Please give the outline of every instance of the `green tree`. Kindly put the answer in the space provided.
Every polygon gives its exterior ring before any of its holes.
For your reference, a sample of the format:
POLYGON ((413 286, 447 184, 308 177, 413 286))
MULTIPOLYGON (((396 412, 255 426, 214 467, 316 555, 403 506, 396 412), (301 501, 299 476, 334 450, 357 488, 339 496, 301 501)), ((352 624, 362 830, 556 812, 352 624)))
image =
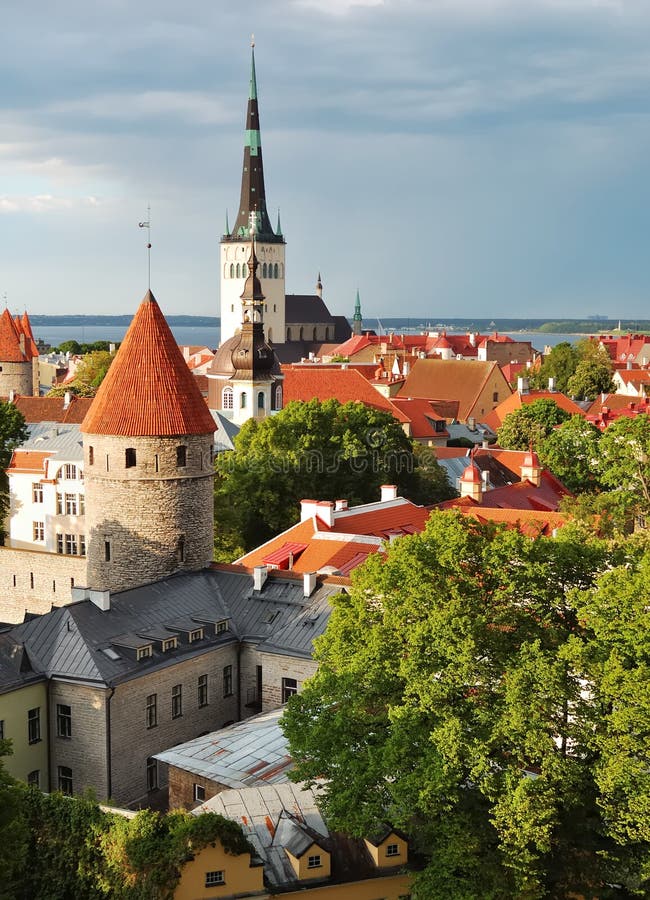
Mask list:
POLYGON ((637 510, 645 515, 650 514, 650 417, 645 413, 632 418, 621 416, 608 426, 603 434, 599 444, 600 456, 600 480, 604 487, 621 493, 632 510, 637 510))
POLYGON ((537 446, 541 462, 573 492, 596 491, 599 487, 599 443, 601 435, 598 429, 586 421, 584 417, 577 414, 564 421, 561 425, 550 432, 537 446))
POLYGON ((500 447, 513 450, 527 450, 532 444, 536 449, 542 440, 550 434, 554 427, 564 422, 570 417, 568 413, 560 407, 551 399, 540 399, 528 404, 524 404, 507 415, 497 433, 497 440, 500 447))
POLYGON ((91 397, 95 395, 112 362, 115 354, 102 350, 96 350, 85 355, 76 370, 73 381, 53 387, 47 394, 52 397, 62 396, 68 391, 78 396, 91 397))
POLYGON ((612 379, 613 371, 613 363, 606 349, 596 341, 584 340, 578 343, 577 350, 579 357, 579 361, 575 371, 568 381, 566 390, 571 396, 593 400, 601 393, 610 393, 614 387, 612 379))
POLYGON ((414 897, 429 900, 480 898, 527 898, 608 895, 607 883, 619 882, 644 895, 648 847, 647 837, 618 842, 599 804, 594 736, 602 711, 585 688, 585 669, 578 649, 584 640, 576 594, 593 591, 597 576, 620 559, 615 551, 580 528, 564 528, 558 537, 530 540, 517 533, 480 525, 454 513, 433 514, 424 532, 394 542, 384 563, 376 557, 357 570, 350 594, 338 597, 326 634, 317 642, 318 672, 289 703, 282 721, 295 763, 294 777, 311 783, 326 778, 321 803, 331 826, 366 836, 385 820, 405 830, 428 863, 415 882, 414 897))
POLYGON ((310 498, 326 500, 347 499, 351 505, 378 500, 382 483, 395 483, 404 495, 422 503, 440 500, 455 495, 433 455, 422 448, 415 450, 399 424, 389 413, 352 402, 342 405, 333 399, 323 402, 313 400, 306 403, 291 403, 276 415, 259 421, 252 419, 245 423, 235 441, 235 450, 219 456, 216 463, 215 495, 216 559, 231 559, 234 548, 251 549, 299 520, 301 499, 310 498))
POLYGON ((27 857, 27 848, 28 834, 22 807, 23 792, 19 784, 9 775, 2 761, 4 757, 11 754, 11 741, 0 740, 0 900, 13 900, 18 894, 23 875, 23 867, 27 857))
POLYGON ((579 363, 579 352, 574 344, 565 341, 557 344, 544 359, 539 369, 528 374, 531 387, 538 389, 547 389, 550 377, 555 379, 555 388, 559 391, 566 393, 569 379, 574 373, 579 363))

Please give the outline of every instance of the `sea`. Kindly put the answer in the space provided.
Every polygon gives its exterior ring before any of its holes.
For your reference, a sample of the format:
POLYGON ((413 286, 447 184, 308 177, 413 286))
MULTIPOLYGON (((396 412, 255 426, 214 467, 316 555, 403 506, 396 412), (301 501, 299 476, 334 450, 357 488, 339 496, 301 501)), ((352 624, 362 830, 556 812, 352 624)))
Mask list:
MULTIPOLYGON (((81 343, 91 343, 98 341, 120 342, 127 330, 127 325, 100 326, 90 325, 77 326, 59 325, 34 326, 35 337, 55 347, 67 340, 75 340, 81 343)), ((172 326, 171 330, 177 342, 181 345, 206 346, 215 350, 220 341, 220 328, 216 326, 172 326)), ((508 332, 504 331, 499 333, 510 334, 515 340, 530 341, 535 349, 543 351, 545 346, 552 347, 563 341, 574 342, 580 339, 584 335, 570 334, 555 334, 536 332, 508 332)), ((418 333, 418 329, 403 329, 404 333, 418 333)), ((452 329, 447 330, 452 334, 452 329)))

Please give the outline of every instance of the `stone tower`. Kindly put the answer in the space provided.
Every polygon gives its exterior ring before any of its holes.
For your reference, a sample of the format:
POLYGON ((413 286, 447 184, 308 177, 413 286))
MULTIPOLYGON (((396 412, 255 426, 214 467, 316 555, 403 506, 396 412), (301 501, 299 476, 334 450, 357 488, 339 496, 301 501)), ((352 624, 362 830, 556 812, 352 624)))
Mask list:
POLYGON ((264 333, 264 315, 265 299, 258 276, 259 264, 257 259, 253 217, 251 221, 253 237, 249 242, 248 273, 239 302, 241 327, 238 333, 221 344, 212 362, 208 375, 209 390, 208 399, 210 408, 221 411, 235 423, 241 425, 250 418, 263 418, 271 412, 282 408, 281 368, 272 347, 267 343, 264 333))
POLYGON ((6 307, 0 318, 0 397, 8 397, 11 391, 24 396, 38 395, 38 355, 27 316, 15 320, 6 307), (22 326, 25 320, 30 333, 25 333, 22 326))
POLYGON ((241 297, 248 274, 248 261, 250 253, 249 229, 252 213, 255 221, 257 259, 259 263, 258 273, 265 298, 266 337, 275 344, 285 343, 285 241, 281 232, 279 216, 276 231, 272 228, 267 209, 259 121, 254 52, 252 48, 250 84, 247 113, 240 201, 237 217, 231 231, 226 221, 226 232, 221 239, 220 265, 221 313, 221 344, 237 333, 241 323, 241 297))
POLYGON ((87 586, 92 589, 118 591, 151 582, 181 570, 197 570, 211 562, 213 550, 213 478, 212 447, 215 424, 152 293, 148 292, 138 309, 117 354, 81 426, 84 449, 88 571, 87 586))

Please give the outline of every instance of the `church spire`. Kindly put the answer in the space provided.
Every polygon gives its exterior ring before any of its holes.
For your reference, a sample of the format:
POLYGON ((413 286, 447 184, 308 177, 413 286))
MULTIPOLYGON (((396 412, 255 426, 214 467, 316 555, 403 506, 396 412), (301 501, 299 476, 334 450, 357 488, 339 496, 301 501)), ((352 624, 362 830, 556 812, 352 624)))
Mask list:
POLYGON ((359 291, 357 288, 356 296, 353 319, 353 334, 358 335, 362 334, 362 326, 363 322, 362 318, 359 291))
POLYGON ((269 241, 282 240, 273 231, 267 211, 263 167, 258 105, 254 50, 254 40, 251 40, 251 69, 246 124, 240 201, 237 217, 230 235, 224 235, 232 240, 248 239, 250 215, 255 213, 256 223, 256 233, 261 240, 269 241))

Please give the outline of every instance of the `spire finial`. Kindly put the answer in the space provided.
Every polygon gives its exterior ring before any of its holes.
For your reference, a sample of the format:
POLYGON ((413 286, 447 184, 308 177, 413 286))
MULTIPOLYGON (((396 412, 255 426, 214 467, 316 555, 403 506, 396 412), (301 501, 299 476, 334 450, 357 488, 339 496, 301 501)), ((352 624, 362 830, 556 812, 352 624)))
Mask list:
POLYGON ((255 40, 253 32, 251 35, 251 48, 254 49, 255 45, 255 40))
POLYGON ((151 286, 151 246, 152 248, 151 239, 151 227, 150 223, 151 219, 150 212, 150 206, 148 203, 147 212, 147 220, 139 223, 139 228, 146 228, 148 232, 147 250, 148 264, 148 289, 150 292, 151 286))

